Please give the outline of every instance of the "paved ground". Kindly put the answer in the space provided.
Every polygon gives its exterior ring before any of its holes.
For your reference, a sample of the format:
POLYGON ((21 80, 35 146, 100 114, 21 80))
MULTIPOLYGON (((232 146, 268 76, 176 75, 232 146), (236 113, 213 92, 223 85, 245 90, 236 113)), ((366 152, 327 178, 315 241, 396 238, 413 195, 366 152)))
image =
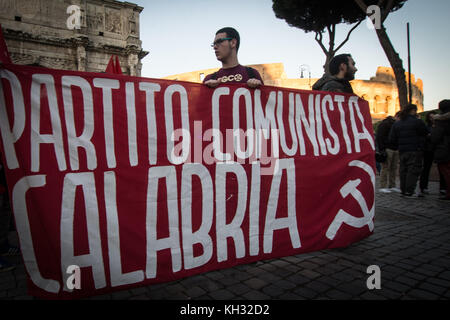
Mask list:
MULTIPOLYGON (((399 299, 416 300, 420 299, 433 300, 444 300, 450 298, 450 202, 438 199, 438 183, 430 182, 431 194, 425 198, 405 199, 396 193, 386 194, 377 193, 376 199, 375 231, 372 236, 347 248, 327 250, 260 262, 249 265, 243 265, 228 269, 215 271, 172 282, 127 290, 90 298, 120 300, 127 299, 160 300, 174 299, 191 300, 250 300, 281 299, 286 300, 309 299, 343 299, 382 300, 399 299), (366 268, 371 265, 379 265, 381 272, 381 289, 368 290, 366 283, 369 275, 366 268)), ((0 299, 35 299, 27 295, 25 271, 19 257, 10 260, 20 265, 13 271, 0 274, 0 299)))

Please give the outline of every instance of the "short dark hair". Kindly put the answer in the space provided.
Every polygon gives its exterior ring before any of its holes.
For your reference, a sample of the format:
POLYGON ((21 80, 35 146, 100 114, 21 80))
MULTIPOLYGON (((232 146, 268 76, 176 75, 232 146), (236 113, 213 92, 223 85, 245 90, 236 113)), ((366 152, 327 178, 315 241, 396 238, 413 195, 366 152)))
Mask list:
POLYGON ((237 40, 236 51, 238 51, 240 44, 240 36, 237 30, 231 27, 226 27, 219 29, 216 33, 216 35, 220 33, 226 33, 227 37, 237 40))
POLYGON ((439 102, 439 110, 442 112, 440 113, 445 113, 450 112, 450 100, 446 99, 439 102))
POLYGON ((408 104, 401 112, 400 116, 401 120, 402 120, 406 119, 409 114, 412 110, 416 110, 417 112, 417 105, 413 104, 408 104))
POLYGON ((332 58, 332 59, 329 64, 329 70, 331 75, 335 75, 339 73, 339 66, 343 63, 345 63, 348 67, 348 62, 350 57, 351 59, 351 55, 349 54, 341 54, 332 58))

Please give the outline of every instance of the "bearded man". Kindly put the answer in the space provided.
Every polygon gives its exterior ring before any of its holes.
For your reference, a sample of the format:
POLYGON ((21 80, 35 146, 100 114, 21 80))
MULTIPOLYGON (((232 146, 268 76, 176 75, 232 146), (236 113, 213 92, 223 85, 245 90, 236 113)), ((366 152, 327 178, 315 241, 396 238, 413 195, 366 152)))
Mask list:
POLYGON ((342 54, 334 57, 330 62, 329 67, 330 75, 326 74, 314 84, 312 88, 313 90, 326 91, 354 94, 353 90, 349 81, 354 80, 357 69, 355 66, 355 62, 350 54, 342 54))

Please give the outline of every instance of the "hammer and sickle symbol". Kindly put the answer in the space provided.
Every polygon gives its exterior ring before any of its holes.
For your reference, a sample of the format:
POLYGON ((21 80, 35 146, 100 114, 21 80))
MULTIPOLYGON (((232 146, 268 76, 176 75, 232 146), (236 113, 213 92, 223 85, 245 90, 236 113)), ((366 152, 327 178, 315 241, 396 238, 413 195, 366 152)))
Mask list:
MULTIPOLYGON (((361 228, 367 225, 370 231, 372 231, 374 227, 373 220, 374 217, 375 203, 373 203, 372 208, 369 210, 365 199, 357 187, 361 182, 360 178, 355 180, 349 180, 340 190, 341 196, 345 198, 350 195, 357 201, 364 215, 363 217, 357 217, 353 216, 341 209, 338 212, 333 221, 330 225, 326 233, 326 237, 331 240, 333 240, 343 223, 356 228, 361 228)), ((375 193, 375 174, 371 166, 370 166, 364 162, 358 160, 354 160, 347 165, 351 166, 358 167, 365 171, 370 177, 375 193)))

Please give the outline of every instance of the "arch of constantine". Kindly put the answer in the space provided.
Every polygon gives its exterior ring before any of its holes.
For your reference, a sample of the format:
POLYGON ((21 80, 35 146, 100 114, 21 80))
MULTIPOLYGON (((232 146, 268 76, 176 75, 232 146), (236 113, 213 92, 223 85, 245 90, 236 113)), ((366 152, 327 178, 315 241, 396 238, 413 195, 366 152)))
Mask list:
POLYGON ((96 72, 104 72, 112 55, 118 55, 123 74, 140 76, 142 67, 141 60, 149 53, 142 50, 142 44, 139 35, 139 17, 143 8, 132 3, 113 0, 75 0, 71 1, 59 0, 0 0, 0 22, 5 40, 13 63, 40 66, 59 69, 96 72), (79 28, 69 29, 68 20, 73 13, 68 8, 73 5, 78 6, 79 10, 79 28))

